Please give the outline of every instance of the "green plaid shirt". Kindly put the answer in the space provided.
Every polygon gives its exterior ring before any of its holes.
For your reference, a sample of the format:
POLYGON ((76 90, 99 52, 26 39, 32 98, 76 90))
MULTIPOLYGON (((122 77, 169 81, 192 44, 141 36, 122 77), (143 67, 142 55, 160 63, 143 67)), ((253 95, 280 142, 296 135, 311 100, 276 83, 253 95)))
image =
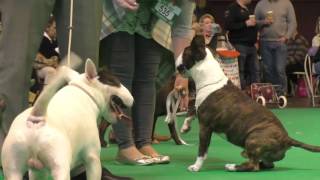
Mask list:
POLYGON ((194 10, 194 2, 189 0, 177 0, 176 5, 181 8, 182 12, 179 16, 175 17, 174 22, 172 26, 162 20, 158 18, 152 14, 150 9, 154 6, 156 1, 154 0, 153 1, 149 0, 140 1, 140 7, 141 11, 137 13, 127 13, 121 14, 121 9, 120 9, 113 5, 113 0, 103 0, 103 13, 101 35, 101 40, 105 37, 114 32, 121 31, 126 31, 132 34, 137 33, 147 38, 152 38, 161 45, 166 48, 170 50, 172 49, 172 36, 176 36, 183 37, 192 39, 191 38, 192 31, 191 27, 193 10, 194 10), (135 22, 132 22, 134 18, 139 19, 135 22), (150 27, 146 27, 147 24, 150 27))
POLYGON ((102 39, 114 32, 117 31, 117 27, 121 24, 121 19, 118 14, 113 5, 113 4, 112 0, 103 0, 103 10, 102 23, 100 39, 102 39))
MULTIPOLYGON (((172 26, 167 23, 161 19, 157 17, 151 13, 151 9, 155 4, 156 0, 142 0, 139 2, 140 6, 138 12, 131 13, 123 12, 114 5, 112 0, 103 0, 103 13, 101 35, 101 40, 105 37, 114 32, 121 31, 125 31, 131 34, 137 33, 141 35, 146 38, 151 38, 167 49, 172 51, 172 37, 180 37, 192 39, 192 35, 193 33, 191 28, 193 11, 195 6, 194 2, 191 0, 177 0, 175 5, 182 9, 180 15, 175 17, 172 26)), ((157 78, 157 86, 159 86, 171 76, 175 70, 174 61, 173 55, 166 51, 163 55, 162 60, 160 64, 159 71, 157 78)))

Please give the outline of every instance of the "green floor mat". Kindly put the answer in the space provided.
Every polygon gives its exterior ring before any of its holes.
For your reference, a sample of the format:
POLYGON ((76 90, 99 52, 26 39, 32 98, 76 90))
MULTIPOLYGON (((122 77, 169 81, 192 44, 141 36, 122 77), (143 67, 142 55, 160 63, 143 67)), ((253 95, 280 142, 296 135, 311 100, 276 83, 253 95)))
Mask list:
MULTIPOLYGON (((123 165, 118 163, 114 160, 117 150, 117 145, 112 145, 108 148, 102 150, 101 158, 104 166, 117 175, 128 176, 135 178, 137 180, 173 180, 177 179, 190 180, 208 179, 221 180, 271 180, 300 180, 304 179, 313 180, 320 180, 320 154, 308 152, 302 149, 297 148, 293 148, 288 151, 284 160, 276 163, 276 168, 270 171, 253 172, 249 173, 229 172, 224 170, 225 163, 240 163, 245 160, 240 156, 241 149, 229 143, 219 136, 213 135, 212 141, 209 150, 208 158, 205 162, 203 167, 200 172, 194 173, 188 171, 187 168, 189 165, 193 164, 196 158, 198 149, 198 122, 194 121, 190 132, 182 135, 183 139, 191 145, 177 145, 171 140, 154 146, 160 153, 171 156, 171 163, 166 165, 141 166, 123 165)), ((288 131, 291 137, 304 142, 316 145, 320 145, 320 110, 311 108, 309 109, 275 109, 273 111, 282 122, 288 131)), ((165 135, 169 134, 168 128, 161 117, 158 121, 156 130, 157 134, 165 135)), ((179 117, 178 124, 181 125, 184 117, 179 117)))

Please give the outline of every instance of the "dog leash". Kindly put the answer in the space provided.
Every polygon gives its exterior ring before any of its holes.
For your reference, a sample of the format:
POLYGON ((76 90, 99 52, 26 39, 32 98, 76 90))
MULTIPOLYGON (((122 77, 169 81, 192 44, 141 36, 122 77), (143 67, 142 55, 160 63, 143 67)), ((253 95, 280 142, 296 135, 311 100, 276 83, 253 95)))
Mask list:
POLYGON ((124 113, 123 112, 119 105, 118 105, 112 100, 110 100, 110 106, 112 110, 113 110, 115 114, 117 119, 131 124, 132 120, 133 119, 129 116, 128 116, 124 113))
POLYGON ((174 89, 168 95, 166 101, 166 105, 167 115, 165 119, 165 122, 168 124, 174 124, 175 130, 176 128, 177 135, 182 144, 187 145, 188 145, 181 137, 179 131, 177 131, 176 126, 177 128, 177 123, 176 119, 177 115, 177 111, 182 97, 181 92, 178 91, 174 89), (176 102, 175 100, 176 98, 176 102), (172 108, 172 112, 171 110, 172 108))
POLYGON ((165 121, 167 124, 175 122, 176 118, 176 114, 181 100, 181 96, 180 95, 176 90, 172 90, 168 95, 166 101, 166 107, 167 115, 165 121), (175 103, 174 100, 174 99, 177 99, 175 103), (172 108, 172 112, 171 110, 172 108))
POLYGON ((70 12, 69 21, 69 25, 68 30, 69 28, 68 44, 67 57, 67 64, 69 68, 71 64, 71 51, 72 37, 73 21, 73 0, 70 0, 70 12))

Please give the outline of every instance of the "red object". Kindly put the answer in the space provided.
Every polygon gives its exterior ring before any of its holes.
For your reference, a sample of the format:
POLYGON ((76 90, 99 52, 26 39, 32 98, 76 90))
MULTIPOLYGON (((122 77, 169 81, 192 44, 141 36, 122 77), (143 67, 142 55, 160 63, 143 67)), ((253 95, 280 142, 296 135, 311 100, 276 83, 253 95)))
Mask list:
POLYGON ((251 95, 252 99, 256 100, 258 96, 263 96, 267 102, 272 102, 274 97, 275 91, 272 84, 270 83, 254 83, 252 84, 251 85, 251 95))
POLYGON ((298 97, 306 97, 308 96, 306 83, 305 82, 303 78, 299 78, 297 82, 297 86, 296 93, 298 97))
POLYGON ((217 50, 218 55, 225 58, 237 58, 240 54, 238 51, 234 50, 217 50))

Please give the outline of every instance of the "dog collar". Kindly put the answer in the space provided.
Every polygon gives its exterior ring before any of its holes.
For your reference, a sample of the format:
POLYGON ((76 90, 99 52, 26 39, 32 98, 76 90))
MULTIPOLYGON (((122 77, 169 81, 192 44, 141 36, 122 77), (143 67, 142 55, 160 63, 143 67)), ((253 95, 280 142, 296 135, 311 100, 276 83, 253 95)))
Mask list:
POLYGON ((96 99, 93 97, 93 95, 84 88, 77 84, 71 82, 71 83, 68 84, 71 86, 72 86, 76 87, 80 89, 87 94, 100 110, 101 111, 104 109, 101 107, 100 106, 96 99))

